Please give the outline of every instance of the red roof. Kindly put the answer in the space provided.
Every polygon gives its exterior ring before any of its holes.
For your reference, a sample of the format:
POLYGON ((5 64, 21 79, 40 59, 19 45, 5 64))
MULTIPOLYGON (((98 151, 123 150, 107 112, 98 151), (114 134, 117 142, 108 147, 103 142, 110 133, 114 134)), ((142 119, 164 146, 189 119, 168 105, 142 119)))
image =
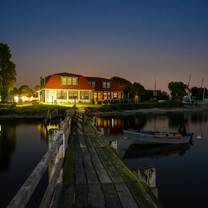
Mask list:
POLYGON ((91 90, 93 89, 90 84, 86 78, 80 75, 68 73, 58 73, 60 74, 55 74, 51 75, 46 78, 46 82, 44 88, 51 89, 78 89, 91 90), (64 77, 62 76, 69 77, 78 77, 78 85, 74 86, 70 85, 63 85, 61 81, 61 77, 64 77))
POLYGON ((97 77, 86 77, 86 79, 90 82, 94 81, 95 83, 95 88, 93 88, 97 91, 122 91, 122 89, 118 84, 113 81, 109 79, 97 77), (110 88, 103 88, 103 84, 101 83, 104 81, 110 81, 111 85, 110 83, 110 88))

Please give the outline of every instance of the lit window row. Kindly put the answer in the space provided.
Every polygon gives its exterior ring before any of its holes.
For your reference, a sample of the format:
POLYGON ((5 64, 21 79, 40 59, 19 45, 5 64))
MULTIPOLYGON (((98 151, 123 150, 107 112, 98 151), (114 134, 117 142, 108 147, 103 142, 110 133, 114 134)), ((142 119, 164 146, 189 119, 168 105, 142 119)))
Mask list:
POLYGON ((63 77, 65 76, 61 77, 61 79, 62 85, 77 86, 78 84, 78 77, 63 77))

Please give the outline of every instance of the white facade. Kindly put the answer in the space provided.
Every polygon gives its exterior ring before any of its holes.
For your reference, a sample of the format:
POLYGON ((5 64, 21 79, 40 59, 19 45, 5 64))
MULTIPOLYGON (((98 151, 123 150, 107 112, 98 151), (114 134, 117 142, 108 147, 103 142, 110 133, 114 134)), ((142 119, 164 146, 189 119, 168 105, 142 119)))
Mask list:
POLYGON ((93 97, 93 91, 91 90, 85 90, 67 89, 42 89, 40 93, 40 99, 42 102, 49 103, 75 103, 73 104, 80 103, 92 103, 93 97))

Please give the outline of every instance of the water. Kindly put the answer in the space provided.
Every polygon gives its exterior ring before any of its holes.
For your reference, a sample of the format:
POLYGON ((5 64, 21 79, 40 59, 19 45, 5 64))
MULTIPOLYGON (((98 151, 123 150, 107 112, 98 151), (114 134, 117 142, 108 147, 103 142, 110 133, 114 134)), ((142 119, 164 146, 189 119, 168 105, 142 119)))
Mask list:
POLYGON ((48 149, 48 144, 45 130, 43 126, 40 122, 29 122, 5 121, 0 121, 0 207, 5 207, 25 181, 42 157, 46 153, 48 149))
POLYGON ((141 114, 132 116, 114 117, 98 118, 97 126, 102 129, 110 141, 115 140, 111 143, 117 150, 121 158, 129 168, 138 173, 138 171, 145 167, 151 167, 155 169, 156 182, 156 186, 154 189, 162 206, 168 208, 190 208, 195 207, 199 208, 208 207, 207 197, 208 177, 208 112, 192 112, 176 113, 154 114, 141 114), (137 129, 152 130, 171 131, 176 130, 181 123, 186 124, 187 130, 194 133, 193 145, 178 146, 174 147, 167 146, 158 147, 150 146, 148 147, 136 144, 132 140, 126 139, 122 136, 122 129, 137 129), (196 139, 197 136, 201 136, 203 139, 196 139))

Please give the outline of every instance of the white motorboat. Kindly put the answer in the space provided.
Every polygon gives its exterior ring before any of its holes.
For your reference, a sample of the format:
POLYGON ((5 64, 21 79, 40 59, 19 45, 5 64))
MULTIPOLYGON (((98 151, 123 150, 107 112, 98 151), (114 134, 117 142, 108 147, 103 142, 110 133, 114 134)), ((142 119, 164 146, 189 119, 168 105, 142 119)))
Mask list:
POLYGON ((190 143, 192 139, 193 135, 193 133, 189 133, 184 135, 180 133, 176 132, 162 132, 146 131, 128 130, 124 130, 124 135, 129 139, 134 139, 136 140, 138 144, 178 144, 190 143))

